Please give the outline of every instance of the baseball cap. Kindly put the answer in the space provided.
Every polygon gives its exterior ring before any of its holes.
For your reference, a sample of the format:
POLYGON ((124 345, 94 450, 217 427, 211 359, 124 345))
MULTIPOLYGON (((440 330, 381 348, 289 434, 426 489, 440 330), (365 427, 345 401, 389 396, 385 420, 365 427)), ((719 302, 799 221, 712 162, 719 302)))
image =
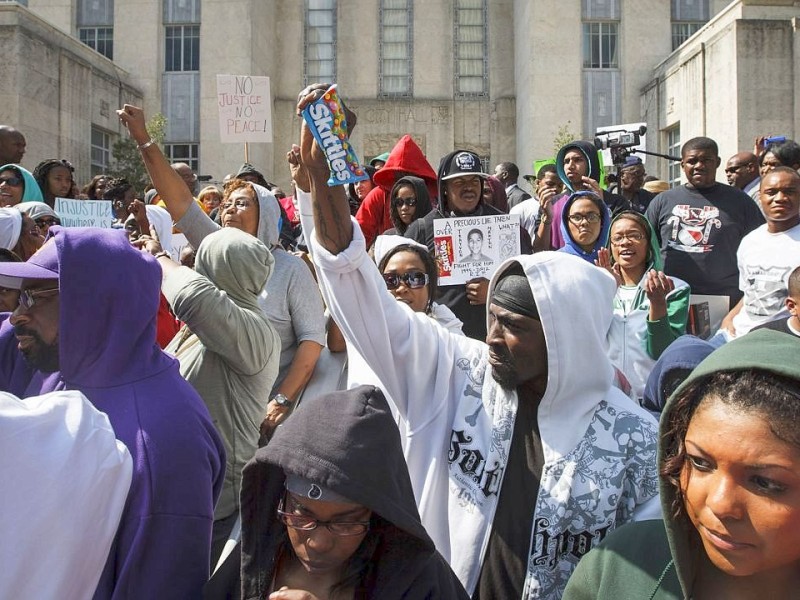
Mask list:
POLYGON ((58 253, 55 241, 51 237, 38 251, 25 262, 12 262, 0 263, 0 286, 12 289, 20 289, 23 281, 27 279, 59 279, 59 266, 58 253))
POLYGON ((458 152, 452 156, 449 163, 446 167, 441 178, 442 181, 464 176, 472 175, 476 175, 484 179, 488 177, 488 174, 483 172, 479 157, 474 153, 467 151, 458 152))

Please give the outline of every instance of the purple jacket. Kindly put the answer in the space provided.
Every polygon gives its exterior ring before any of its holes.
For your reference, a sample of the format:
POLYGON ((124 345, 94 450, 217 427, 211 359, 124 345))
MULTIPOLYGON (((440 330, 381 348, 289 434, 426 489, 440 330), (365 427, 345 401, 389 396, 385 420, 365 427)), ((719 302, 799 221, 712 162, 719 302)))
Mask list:
POLYGON ((133 248, 121 230, 54 228, 50 230, 58 249, 60 300, 59 346, 60 372, 47 375, 29 370, 17 349, 13 329, 6 318, 0 328, 0 388, 24 397, 61 389, 79 389, 100 410, 107 414, 118 439, 127 445, 134 463, 133 478, 122 521, 94 598, 198 598, 208 577, 213 509, 223 481, 225 460, 224 446, 199 395, 179 374, 177 361, 161 351, 156 342, 156 318, 162 273, 155 260, 133 248))

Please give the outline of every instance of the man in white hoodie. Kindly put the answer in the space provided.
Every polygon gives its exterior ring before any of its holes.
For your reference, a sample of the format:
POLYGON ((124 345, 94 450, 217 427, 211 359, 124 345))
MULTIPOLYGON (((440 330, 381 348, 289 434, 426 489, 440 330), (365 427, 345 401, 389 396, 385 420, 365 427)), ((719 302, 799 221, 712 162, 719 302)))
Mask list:
MULTIPOLYGON (((304 124, 300 151, 312 196, 315 230, 311 240, 324 297, 346 338, 364 356, 394 400, 406 424, 406 456, 424 526, 473 598, 559 598, 577 561, 615 527, 633 519, 659 517, 656 453, 657 426, 653 418, 612 386, 613 369, 606 355, 605 337, 610 321, 615 284, 609 275, 579 259, 558 252, 520 257, 504 262, 489 285, 487 343, 451 334, 394 300, 366 253, 363 233, 351 220, 346 198, 340 187, 327 187, 328 170, 322 154, 304 124)), ((300 99, 300 108, 315 97, 314 93, 300 99)))

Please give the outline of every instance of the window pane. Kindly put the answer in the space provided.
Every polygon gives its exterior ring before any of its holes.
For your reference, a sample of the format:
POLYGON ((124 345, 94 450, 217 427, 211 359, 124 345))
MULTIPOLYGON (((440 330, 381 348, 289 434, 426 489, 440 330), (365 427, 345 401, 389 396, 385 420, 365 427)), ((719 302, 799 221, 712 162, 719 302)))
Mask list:
POLYGON ((336 0, 306 0, 305 20, 304 71, 304 79, 307 84, 316 81, 334 81, 336 69, 336 11, 337 7, 336 0))
POLYGON ((412 91, 413 68, 412 59, 413 15, 411 2, 407 0, 381 0, 380 7, 380 93, 386 95, 410 95, 412 91))

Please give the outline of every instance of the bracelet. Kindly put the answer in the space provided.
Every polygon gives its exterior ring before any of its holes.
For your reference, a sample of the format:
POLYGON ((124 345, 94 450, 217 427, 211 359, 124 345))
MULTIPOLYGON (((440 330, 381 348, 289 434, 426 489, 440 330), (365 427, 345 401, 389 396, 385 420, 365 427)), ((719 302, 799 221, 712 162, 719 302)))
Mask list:
POLYGON ((140 144, 137 145, 137 147, 140 151, 148 148, 153 145, 154 145, 155 142, 151 139, 150 139, 144 143, 140 144))
POLYGON ((163 251, 157 253, 153 255, 156 260, 162 257, 166 257, 171 259, 171 255, 166 251, 161 250, 163 251))

